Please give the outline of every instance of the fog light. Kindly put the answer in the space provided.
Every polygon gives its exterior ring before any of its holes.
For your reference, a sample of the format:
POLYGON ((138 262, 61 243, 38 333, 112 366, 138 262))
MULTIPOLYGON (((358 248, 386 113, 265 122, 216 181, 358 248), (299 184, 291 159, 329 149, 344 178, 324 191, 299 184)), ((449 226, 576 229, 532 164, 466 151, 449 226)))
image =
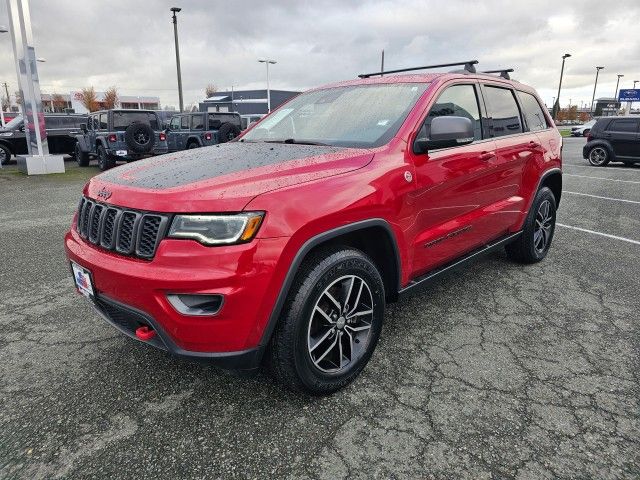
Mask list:
POLYGON ((223 296, 219 294, 168 294, 167 298, 173 307, 180 313, 185 315, 200 316, 209 316, 217 314, 221 309, 223 302, 223 296))

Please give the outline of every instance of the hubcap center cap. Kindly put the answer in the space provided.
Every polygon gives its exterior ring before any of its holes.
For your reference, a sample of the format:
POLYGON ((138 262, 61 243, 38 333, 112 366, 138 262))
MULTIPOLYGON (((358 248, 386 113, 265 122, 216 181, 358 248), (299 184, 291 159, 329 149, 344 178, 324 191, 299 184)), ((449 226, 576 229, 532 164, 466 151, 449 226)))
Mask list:
POLYGON ((336 327, 340 330, 342 330, 344 327, 346 323, 346 321, 345 317, 341 316, 337 321, 336 323, 336 327))

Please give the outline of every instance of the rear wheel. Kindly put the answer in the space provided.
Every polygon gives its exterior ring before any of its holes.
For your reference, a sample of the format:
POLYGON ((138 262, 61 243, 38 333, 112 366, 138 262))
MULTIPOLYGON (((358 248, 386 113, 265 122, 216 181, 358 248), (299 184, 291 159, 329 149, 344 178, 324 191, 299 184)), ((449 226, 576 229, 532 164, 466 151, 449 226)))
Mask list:
POLYGON ((588 158, 589 163, 593 166, 606 166, 610 161, 610 154, 607 148, 603 146, 595 146, 589 151, 588 158))
POLYGON ((194 149, 199 147, 198 143, 194 141, 192 141, 187 145, 187 149, 194 149))
POLYGON ((89 155, 87 152, 83 152, 81 148, 80 147, 79 143, 76 143, 74 149, 74 155, 75 159, 79 166, 84 167, 88 166, 90 161, 89 155))
POLYGON ((556 215, 556 200, 551 190, 547 187, 543 187, 537 193, 523 229, 517 240, 509 244, 505 248, 508 256, 513 260, 522 263, 535 263, 541 261, 546 255, 551 245, 555 229, 556 215))
POLYGON ((99 145, 97 150, 98 156, 98 165, 100 170, 104 171, 114 167, 115 165, 115 160, 112 156, 108 155, 105 148, 101 145, 99 145))
POLYGON ((360 251, 345 248, 320 251, 305 260, 297 276, 270 344, 270 364, 272 372, 279 381, 289 388, 317 395, 329 394, 345 386, 355 379, 369 360, 377 343, 382 326, 385 302, 383 283, 380 274, 372 261, 360 251))
POLYGON ((590 129, 585 129, 582 134, 583 137, 587 137, 589 134, 590 133, 590 129))
POLYGON ((0 144, 0 163, 1 165, 5 165, 9 163, 11 158, 11 152, 7 146, 0 144))

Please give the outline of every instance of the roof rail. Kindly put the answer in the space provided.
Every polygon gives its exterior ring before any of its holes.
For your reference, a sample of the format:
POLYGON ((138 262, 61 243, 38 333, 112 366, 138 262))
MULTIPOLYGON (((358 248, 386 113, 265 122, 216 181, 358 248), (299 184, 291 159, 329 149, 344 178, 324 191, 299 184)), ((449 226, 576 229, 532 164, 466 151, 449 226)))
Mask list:
POLYGON ((489 74, 494 73, 499 73, 502 78, 509 80, 511 79, 509 73, 514 71, 513 67, 508 69, 499 69, 486 71, 480 72, 489 74))
POLYGON ((471 60, 469 61, 459 62, 426 66, 401 69, 370 73, 362 74, 358 75, 359 78, 368 78, 372 76, 397 73, 412 71, 445 67, 454 66, 464 65, 464 70, 469 73, 476 73, 475 65, 479 63, 478 60, 471 60))

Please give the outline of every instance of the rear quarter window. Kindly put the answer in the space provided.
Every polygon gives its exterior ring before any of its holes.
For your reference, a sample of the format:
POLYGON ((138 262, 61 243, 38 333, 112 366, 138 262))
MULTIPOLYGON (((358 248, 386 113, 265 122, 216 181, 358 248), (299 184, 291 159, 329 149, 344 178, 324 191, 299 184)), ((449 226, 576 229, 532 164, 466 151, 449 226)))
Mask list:
POLYGON ((622 132, 633 133, 637 132, 638 128, 638 119, 618 119, 610 122, 607 130, 609 131, 622 132))
POLYGON ((518 91, 518 96, 520 100, 523 111, 523 115, 528 128, 531 131, 538 131, 543 130, 549 127, 546 116, 545 116, 541 106, 535 96, 525 92, 518 91))

